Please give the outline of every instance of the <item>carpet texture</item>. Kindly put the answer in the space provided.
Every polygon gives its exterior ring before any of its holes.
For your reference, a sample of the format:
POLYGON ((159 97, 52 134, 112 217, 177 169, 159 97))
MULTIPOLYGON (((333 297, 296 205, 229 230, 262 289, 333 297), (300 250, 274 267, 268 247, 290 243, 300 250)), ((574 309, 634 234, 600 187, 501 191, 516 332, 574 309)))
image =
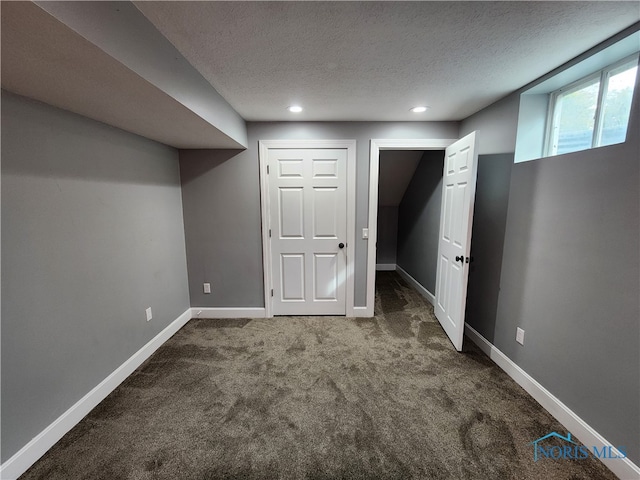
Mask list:
POLYGON ((283 317, 267 319, 192 320, 186 325, 33 466, 21 479, 198 479, 612 479, 616 477, 597 460, 533 460, 532 441, 554 430, 565 435, 566 430, 467 339, 464 353, 456 353, 433 314, 433 308, 393 272, 380 272, 377 279, 376 318, 312 317, 283 317))

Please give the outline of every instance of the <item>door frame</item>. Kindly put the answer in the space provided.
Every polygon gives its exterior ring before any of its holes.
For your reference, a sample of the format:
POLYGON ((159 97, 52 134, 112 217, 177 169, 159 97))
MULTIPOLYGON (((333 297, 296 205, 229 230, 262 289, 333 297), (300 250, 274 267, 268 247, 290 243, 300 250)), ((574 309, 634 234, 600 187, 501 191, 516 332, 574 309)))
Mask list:
POLYGON ((379 183, 379 159, 381 150, 444 150, 459 139, 371 139, 370 146, 370 156, 368 224, 369 234, 367 256, 366 306, 364 316, 374 317, 375 295, 376 256, 377 248, 378 191, 379 183))
POLYGON ((270 220, 270 208, 269 183, 267 173, 268 155, 269 149, 313 149, 318 148, 347 149, 347 177, 346 181, 347 227, 346 252, 347 256, 346 267, 346 317, 355 317, 354 310, 355 280, 354 281, 355 262, 356 170, 356 140, 349 139, 327 140, 302 140, 259 140, 259 163, 261 214, 264 294, 265 314, 267 318, 273 317, 271 300, 272 280, 271 241, 269 236, 270 220))

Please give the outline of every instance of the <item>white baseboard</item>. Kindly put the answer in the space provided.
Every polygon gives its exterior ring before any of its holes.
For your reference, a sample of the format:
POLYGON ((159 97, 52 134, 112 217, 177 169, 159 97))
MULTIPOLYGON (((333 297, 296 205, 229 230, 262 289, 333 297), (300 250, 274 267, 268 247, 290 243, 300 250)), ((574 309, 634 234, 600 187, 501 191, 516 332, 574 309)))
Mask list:
POLYGON ((8 460, 0 466, 0 478, 4 480, 13 480, 19 477, 92 410, 130 375, 165 342, 191 319, 191 309, 188 309, 101 382, 8 460))
MULTIPOLYGON (((572 435, 580 440, 585 446, 590 447, 594 446, 600 448, 611 445, 608 441, 533 378, 469 325, 465 323, 465 333, 480 349, 526 391, 566 428, 572 435)), ((640 479, 640 468, 627 458, 601 458, 600 460, 618 477, 625 480, 640 479)), ((614 447, 613 452, 617 455, 621 454, 614 447)))
POLYGON ((435 295, 430 292, 425 288, 415 279, 403 269, 399 265, 395 268, 399 275, 413 287, 424 297, 433 305, 435 305, 435 295))
POLYGON ((216 307, 192 307, 191 312, 192 318, 210 318, 214 319, 219 318, 266 318, 266 309, 263 307, 249 307, 251 308, 235 307, 222 308, 216 307))
POLYGON ((355 317, 373 317, 373 308, 357 306, 353 308, 353 312, 355 317))
POLYGON ((376 264, 376 271, 395 271, 396 269, 396 264, 376 264))

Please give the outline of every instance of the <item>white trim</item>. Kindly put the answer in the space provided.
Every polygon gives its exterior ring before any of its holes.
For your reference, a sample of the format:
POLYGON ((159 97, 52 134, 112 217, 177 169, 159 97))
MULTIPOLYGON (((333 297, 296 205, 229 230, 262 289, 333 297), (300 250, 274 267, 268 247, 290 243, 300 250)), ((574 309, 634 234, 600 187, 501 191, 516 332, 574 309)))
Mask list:
POLYGON ((350 139, 322 140, 259 140, 259 161, 260 183, 261 214, 263 262, 263 274, 265 309, 265 317, 269 318, 273 316, 271 305, 272 273, 270 240, 269 235, 270 204, 268 186, 269 186, 267 174, 268 150, 279 148, 303 149, 320 148, 345 148, 347 152, 347 250, 345 316, 350 317, 356 316, 354 304, 355 300, 355 262, 356 198, 356 140, 350 139))
POLYGON ((376 271, 395 271, 396 269, 396 264, 376 264, 376 271))
POLYGON ((459 139, 372 139, 371 142, 376 144, 379 150, 443 150, 458 140, 459 139))
POLYGON ((0 467, 0 478, 7 480, 15 479, 21 475, 29 468, 56 443, 129 376, 164 343, 191 319, 191 309, 188 309, 170 324, 83 397, 4 463, 0 467))
POLYGON ((347 253, 347 272, 346 295, 346 317, 355 317, 355 279, 356 235, 356 161, 356 151, 357 145, 356 140, 351 140, 346 142, 347 152, 347 253))
POLYGON ((266 318, 266 309, 262 307, 251 307, 249 308, 233 307, 222 308, 218 307, 195 307, 191 308, 191 318, 219 319, 228 318, 266 318))
MULTIPOLYGON (((589 447, 594 446, 601 448, 612 444, 596 431, 526 372, 469 325, 465 324, 465 333, 482 351, 523 388, 544 408, 577 438, 585 445, 589 447)), ((612 472, 622 479, 640 478, 640 468, 627 458, 609 458, 607 459, 600 459, 612 472)), ((618 451, 614 447, 613 452, 618 455, 618 451)))
POLYGON ((357 306, 356 305, 353 309, 354 315, 352 316, 357 317, 370 317, 374 316, 372 314, 368 314, 368 310, 367 307, 357 306))
POLYGON ((377 229, 378 192, 379 174, 379 160, 380 150, 444 150, 458 139, 372 139, 370 145, 369 195, 368 210, 368 223, 369 235, 367 257, 366 303, 368 311, 373 316, 375 297, 375 277, 376 255, 377 229))
POLYGON ((424 297, 432 304, 430 305, 435 305, 435 295, 430 292, 424 287, 414 278, 409 274, 401 267, 397 266, 396 270, 401 277, 406 281, 424 297))
POLYGON ((370 183, 369 187, 368 218, 368 223, 367 227, 369 232, 367 243, 367 269, 366 292, 366 298, 367 316, 371 317, 374 316, 375 297, 375 269, 377 249, 377 228, 378 206, 379 163, 379 157, 380 147, 378 141, 372 139, 370 145, 370 160, 369 175, 370 183))
POLYGON ((266 317, 272 317, 271 308, 271 286, 272 270, 270 250, 269 225, 268 220, 270 217, 267 168, 268 164, 268 143, 260 141, 259 144, 259 165, 260 187, 261 209, 262 244, 263 268, 263 277, 265 312, 266 317))

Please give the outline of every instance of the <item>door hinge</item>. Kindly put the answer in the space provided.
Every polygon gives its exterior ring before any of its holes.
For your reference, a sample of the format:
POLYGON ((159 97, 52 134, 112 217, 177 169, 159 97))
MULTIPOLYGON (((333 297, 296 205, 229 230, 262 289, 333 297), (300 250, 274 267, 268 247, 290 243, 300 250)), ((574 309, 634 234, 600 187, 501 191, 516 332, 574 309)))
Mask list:
POLYGON ((272 234, 271 229, 269 229, 269 236, 271 239, 272 234))
POLYGON ((271 294, 272 298, 274 295, 274 291, 275 290, 271 289, 271 294))
POLYGON ((269 165, 267 165, 267 174, 271 173, 270 172, 269 165))

